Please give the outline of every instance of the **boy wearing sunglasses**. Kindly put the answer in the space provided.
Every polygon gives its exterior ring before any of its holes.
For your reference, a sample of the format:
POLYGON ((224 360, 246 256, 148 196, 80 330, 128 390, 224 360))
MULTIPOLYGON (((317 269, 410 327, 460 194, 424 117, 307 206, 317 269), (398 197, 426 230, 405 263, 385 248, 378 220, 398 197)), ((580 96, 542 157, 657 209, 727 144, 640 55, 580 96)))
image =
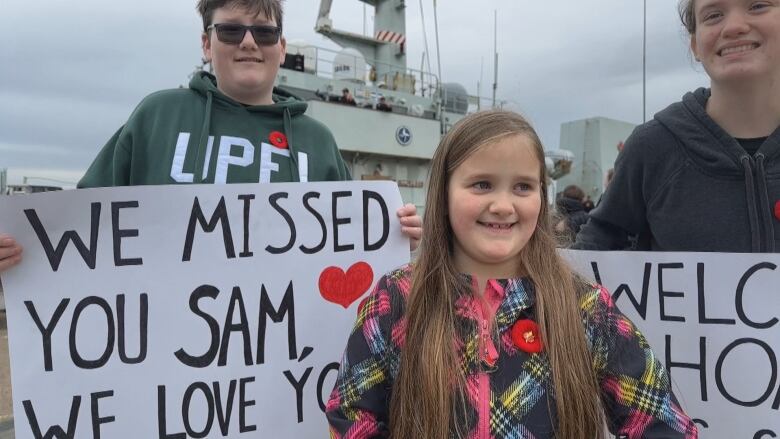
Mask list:
MULTIPOLYGON (((282 34, 282 0, 199 0, 197 8, 203 20, 202 48, 205 58, 211 62, 215 75, 201 71, 193 77, 187 89, 164 90, 149 95, 140 103, 124 126, 120 128, 102 149, 79 183, 79 188, 154 184, 341 181, 351 178, 331 133, 324 125, 305 115, 307 103, 272 85, 284 59, 286 42, 282 34)), ((412 249, 416 248, 422 232, 421 221, 413 204, 408 204, 397 211, 404 233, 411 238, 412 249)), ((12 237, 0 233, 0 274, 22 260, 22 248, 12 237)))
POLYGON ((349 180, 350 176, 332 135, 325 126, 304 114, 307 106, 305 102, 274 86, 275 77, 285 57, 285 40, 282 36, 282 0, 198 0, 197 9, 203 19, 202 47, 205 60, 211 63, 214 74, 203 71, 194 75, 187 89, 164 90, 145 97, 128 121, 106 144, 79 183, 78 187, 98 187, 142 184, 325 181, 349 180))

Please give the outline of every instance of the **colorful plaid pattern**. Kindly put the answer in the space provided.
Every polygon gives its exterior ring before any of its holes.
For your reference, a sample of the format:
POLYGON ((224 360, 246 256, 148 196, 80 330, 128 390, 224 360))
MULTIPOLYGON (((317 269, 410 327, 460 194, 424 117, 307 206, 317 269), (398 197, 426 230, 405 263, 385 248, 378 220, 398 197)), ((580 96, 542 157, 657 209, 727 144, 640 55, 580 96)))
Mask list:
MULTIPOLYGON (((515 347, 509 334, 512 325, 519 319, 533 318, 533 286, 525 279, 499 280, 505 294, 494 318, 493 342, 499 351, 497 370, 489 374, 484 371, 479 358, 478 314, 473 307, 480 305, 468 294, 456 301, 459 340, 455 340, 466 376, 466 413, 461 417, 471 430, 468 439, 538 439, 554 437, 554 404, 548 359, 544 353, 529 354, 515 347), (479 410, 487 401, 489 419, 479 419, 479 410), (478 425, 489 425, 487 436, 479 432, 478 425), (489 384, 480 386, 486 378, 489 384), (481 393, 480 388, 490 390, 481 393)), ((642 334, 616 307, 606 289, 597 287, 581 298, 583 322, 596 371, 602 388, 602 398, 610 432, 629 438, 698 438, 696 426, 680 407, 671 391, 666 371, 657 360, 642 334)), ((390 390, 397 375, 403 345, 405 324, 404 311, 410 288, 411 266, 406 266, 383 277, 361 308, 341 364, 336 384, 326 408, 332 439, 355 439, 387 437, 390 390)))

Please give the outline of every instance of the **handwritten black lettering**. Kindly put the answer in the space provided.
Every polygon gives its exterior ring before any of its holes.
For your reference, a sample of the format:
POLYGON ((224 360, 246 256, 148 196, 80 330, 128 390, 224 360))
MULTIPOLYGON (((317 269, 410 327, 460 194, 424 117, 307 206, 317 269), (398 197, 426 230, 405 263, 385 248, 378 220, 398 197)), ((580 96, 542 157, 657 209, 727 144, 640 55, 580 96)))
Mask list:
POLYGON ((142 258, 122 258, 121 243, 123 238, 139 236, 139 229, 119 229, 119 219, 120 209, 131 208, 139 208, 139 201, 126 201, 124 202, 111 202, 112 220, 112 226, 113 248, 114 262, 115 266, 130 266, 143 264, 142 258))
POLYGON ((190 261, 194 242, 195 229, 196 223, 200 225, 201 229, 206 233, 210 233, 214 231, 218 224, 221 225, 226 255, 229 260, 236 257, 224 196, 221 197, 219 202, 208 223, 200 205, 198 197, 195 197, 187 231, 185 241, 182 259, 183 262, 190 261))
POLYGON ((35 233, 42 245, 53 271, 58 271, 63 255, 69 241, 72 241, 82 258, 90 269, 96 269, 97 243, 99 230, 101 203, 96 202, 91 204, 90 243, 89 247, 86 246, 81 238, 76 231, 72 230, 66 231, 59 241, 56 250, 52 245, 51 241, 36 212, 34 209, 26 209, 24 212, 35 233))

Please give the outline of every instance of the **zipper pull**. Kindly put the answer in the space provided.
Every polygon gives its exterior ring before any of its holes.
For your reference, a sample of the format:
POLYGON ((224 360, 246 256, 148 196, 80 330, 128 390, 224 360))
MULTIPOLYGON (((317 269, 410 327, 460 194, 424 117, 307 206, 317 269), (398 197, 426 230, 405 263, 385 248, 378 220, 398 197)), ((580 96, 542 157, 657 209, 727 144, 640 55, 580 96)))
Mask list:
POLYGON ((498 357, 498 353, 489 335, 487 321, 483 321, 482 330, 482 361, 483 369, 488 373, 494 372, 497 368, 496 365, 498 357))
POLYGON ((496 365, 495 364, 498 358, 498 352, 496 348, 492 342, 492 340, 489 340, 487 346, 486 352, 489 360, 492 365, 496 365))

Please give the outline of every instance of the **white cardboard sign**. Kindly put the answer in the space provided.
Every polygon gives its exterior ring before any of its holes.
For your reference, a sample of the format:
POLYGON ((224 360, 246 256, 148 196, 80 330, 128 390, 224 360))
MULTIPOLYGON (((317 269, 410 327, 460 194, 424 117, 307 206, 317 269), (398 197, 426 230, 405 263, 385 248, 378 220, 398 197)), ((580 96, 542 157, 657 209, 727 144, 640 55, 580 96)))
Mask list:
POLYGON ((780 381, 778 377, 778 358, 780 351, 780 254, 671 253, 653 252, 599 252, 565 251, 566 255, 579 272, 605 286, 611 293, 621 311, 627 315, 645 335, 657 356, 670 372, 674 391, 684 409, 698 424, 701 438, 743 438, 766 439, 780 437, 780 381))
POLYGON ((16 438, 110 438, 300 438, 327 437, 327 424, 323 413, 359 303, 382 274, 409 261, 408 240, 402 235, 395 212, 402 204, 397 187, 391 182, 341 182, 337 183, 148 186, 70 191, 1 198, 0 229, 13 235, 25 248, 24 262, 3 276, 8 319, 16 438))

